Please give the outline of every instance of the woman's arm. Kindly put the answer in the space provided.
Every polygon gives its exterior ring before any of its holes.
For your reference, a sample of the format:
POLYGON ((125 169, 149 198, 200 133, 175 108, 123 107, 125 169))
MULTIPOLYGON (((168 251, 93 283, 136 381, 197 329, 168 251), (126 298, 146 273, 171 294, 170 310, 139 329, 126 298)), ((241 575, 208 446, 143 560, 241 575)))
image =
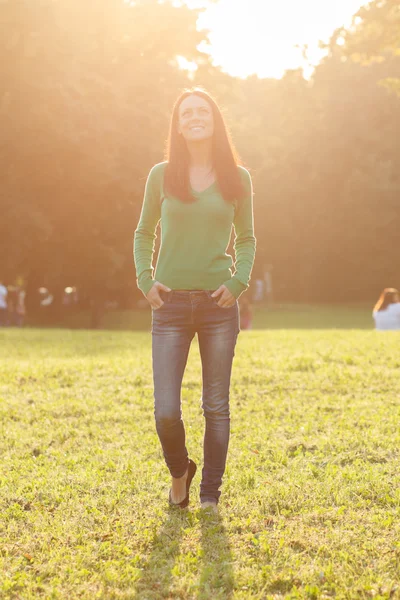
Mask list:
POLYGON ((134 258, 137 280, 137 285, 142 292, 146 296, 154 284, 152 262, 155 246, 156 235, 155 231, 161 216, 161 201, 162 179, 164 171, 165 163, 161 163, 154 166, 150 172, 146 183, 143 203, 139 222, 134 235, 134 258))
POLYGON ((248 287, 255 256, 256 240, 254 233, 253 198, 253 191, 251 177, 247 170, 239 166, 246 194, 235 213, 234 222, 233 222, 235 233, 234 249, 235 253, 235 267, 236 271, 233 277, 224 284, 236 299, 248 288, 248 287))

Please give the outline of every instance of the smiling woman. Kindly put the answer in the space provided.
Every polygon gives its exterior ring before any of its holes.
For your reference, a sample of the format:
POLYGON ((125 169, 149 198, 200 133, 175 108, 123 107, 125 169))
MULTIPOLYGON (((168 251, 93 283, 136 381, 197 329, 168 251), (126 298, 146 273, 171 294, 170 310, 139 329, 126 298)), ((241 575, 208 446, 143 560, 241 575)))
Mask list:
POLYGON ((255 241, 253 225, 252 186, 249 173, 239 165, 219 108, 214 99, 202 89, 185 91, 176 102, 172 114, 166 162, 155 166, 148 177, 140 220, 135 233, 134 254, 138 284, 152 308, 152 340, 154 387, 154 409, 157 429, 166 463, 172 477, 169 504, 183 508, 189 504, 189 488, 198 467, 188 456, 181 410, 181 387, 191 342, 197 332, 202 363, 203 384, 202 405, 206 422, 204 442, 204 465, 200 490, 201 506, 216 511, 226 462, 230 431, 229 390, 232 365, 239 328, 238 298, 248 286, 255 253, 255 241), (152 267, 156 225, 161 221, 161 245, 154 279, 152 267), (233 259, 227 252, 233 225, 235 229, 236 272, 232 273, 233 259))
POLYGON ((214 130, 213 112, 209 102, 200 96, 191 94, 182 101, 179 107, 179 116, 178 133, 184 136, 186 142, 210 139, 212 137, 214 130))
POLYGON ((243 185, 237 165, 238 159, 219 108, 211 96, 200 89, 196 88, 182 94, 174 106, 169 135, 167 159, 164 182, 165 190, 186 202, 192 202, 194 198, 192 191, 201 191, 208 188, 217 179, 224 200, 231 202, 238 201, 243 197, 243 185))

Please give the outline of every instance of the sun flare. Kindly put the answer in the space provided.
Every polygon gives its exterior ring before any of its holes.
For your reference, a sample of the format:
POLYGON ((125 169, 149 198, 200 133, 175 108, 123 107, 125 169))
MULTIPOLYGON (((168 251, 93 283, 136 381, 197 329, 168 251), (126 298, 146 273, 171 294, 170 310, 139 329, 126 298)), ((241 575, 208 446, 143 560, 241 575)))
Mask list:
MULTIPOLYGON (((312 70, 312 65, 317 64, 323 55, 323 51, 319 48, 319 40, 327 41, 336 28, 350 23, 352 15, 364 4, 364 0, 286 0, 220 0, 216 3, 208 4, 206 9, 199 19, 198 27, 210 30, 210 44, 209 51, 215 64, 221 67, 232 75, 243 77, 254 74, 264 77, 281 77, 285 70, 303 67, 306 72, 312 70), (307 61, 303 57, 305 45, 307 48, 307 61)), ((200 0, 186 0, 189 6, 199 6, 200 0)))

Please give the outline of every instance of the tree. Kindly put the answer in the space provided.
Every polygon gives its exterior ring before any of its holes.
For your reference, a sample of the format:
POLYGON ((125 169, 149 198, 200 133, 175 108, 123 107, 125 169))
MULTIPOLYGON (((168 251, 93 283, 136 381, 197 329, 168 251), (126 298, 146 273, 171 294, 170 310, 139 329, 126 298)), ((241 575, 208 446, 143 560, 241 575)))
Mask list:
MULTIPOLYGON (((400 55, 400 0, 375 0, 360 8, 354 17, 352 25, 348 30, 342 29, 338 33, 344 43, 346 55, 357 61, 367 65, 373 62, 381 62, 400 55)), ((400 94, 400 78, 389 76, 381 80, 382 84, 400 94)))
POLYGON ((125 289, 128 296, 135 290, 132 250, 132 234, 139 211, 144 177, 150 166, 162 158, 162 150, 167 131, 170 107, 180 88, 189 84, 187 73, 178 68, 176 55, 204 62, 208 59, 196 48, 205 36, 196 30, 197 12, 181 6, 149 0, 129 4, 116 0, 101 0, 91 3, 74 0, 41 0, 10 0, 0 4, 0 35, 3 55, 0 124, 3 134, 0 150, 3 167, 1 199, 2 211, 3 274, 8 280, 23 272, 33 287, 43 284, 59 287, 72 283, 96 297, 99 289, 113 291, 125 289))

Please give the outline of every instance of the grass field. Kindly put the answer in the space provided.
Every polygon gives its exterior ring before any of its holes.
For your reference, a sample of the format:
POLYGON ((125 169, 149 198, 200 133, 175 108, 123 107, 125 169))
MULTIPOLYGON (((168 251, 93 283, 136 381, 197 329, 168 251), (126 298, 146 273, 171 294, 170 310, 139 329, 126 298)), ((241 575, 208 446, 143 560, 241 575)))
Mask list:
MULTIPOLYGON (((1 474, 0 479, 0 599, 177 599, 368 598, 400 598, 400 427, 400 332, 377 333, 371 330, 340 328, 343 315, 336 314, 313 330, 297 322, 298 328, 257 330, 239 334, 231 389, 232 435, 218 518, 198 509, 199 473, 193 483, 190 511, 169 510, 167 503, 169 480, 155 432, 153 413, 150 335, 146 332, 45 330, 31 329, 0 331, 1 474)), ((200 403, 200 358, 194 341, 183 385, 184 415, 191 457, 201 465, 203 425, 200 403)))

